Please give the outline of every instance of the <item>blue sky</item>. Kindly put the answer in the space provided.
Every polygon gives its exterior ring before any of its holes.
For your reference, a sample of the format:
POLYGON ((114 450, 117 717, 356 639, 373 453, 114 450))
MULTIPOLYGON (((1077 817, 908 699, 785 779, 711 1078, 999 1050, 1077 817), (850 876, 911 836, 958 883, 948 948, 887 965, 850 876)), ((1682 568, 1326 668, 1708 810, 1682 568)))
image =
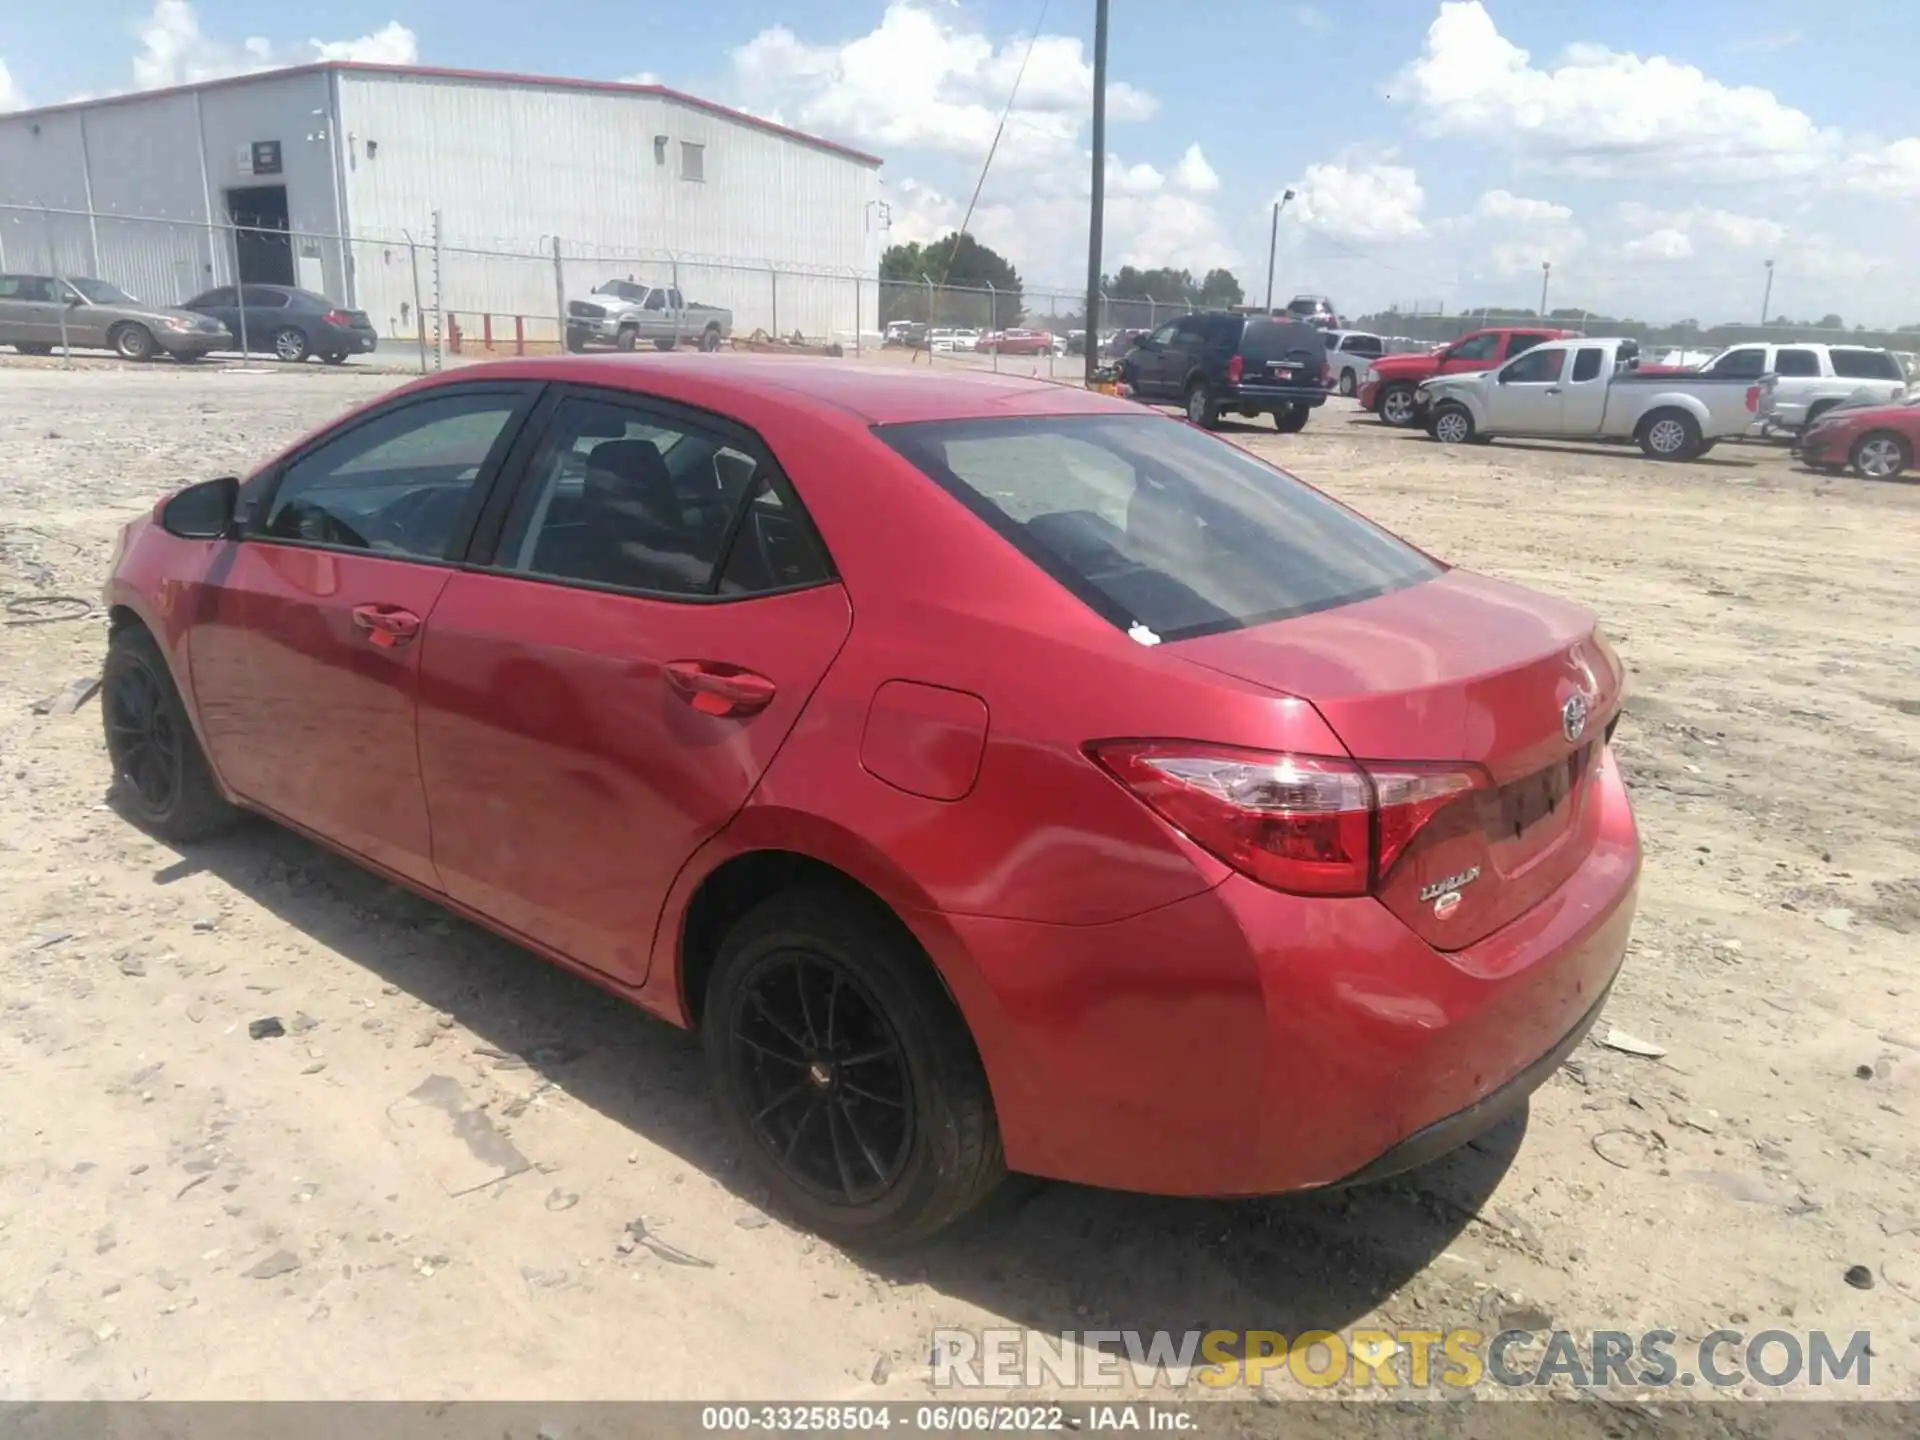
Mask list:
MULTIPOLYGON (((1448 307, 1537 303, 1544 262, 1551 262, 1550 301, 1648 318, 1757 317, 1768 258, 1776 261, 1773 310, 1805 319, 1838 312, 1849 322, 1919 321, 1920 109, 1905 104, 1920 55, 1914 0, 1853 0, 1812 13, 1802 0, 1615 0, 1585 8, 1554 0, 1207 0, 1207 4, 1150 5, 1114 4, 1107 264, 1230 265, 1256 297, 1264 287, 1269 205, 1283 187, 1298 195, 1283 217, 1276 289, 1329 291, 1350 312, 1398 299, 1448 307)), ((607 78, 645 76, 882 154, 896 239, 930 238, 956 223, 1041 6, 1036 0, 818 0, 811 4, 484 0, 336 0, 323 12, 285 0, 0 0, 0 103, 15 107, 333 55, 607 78)), ((1071 289, 1084 270, 1091 0, 1050 0, 1016 109, 973 226, 1030 280, 1071 289)))

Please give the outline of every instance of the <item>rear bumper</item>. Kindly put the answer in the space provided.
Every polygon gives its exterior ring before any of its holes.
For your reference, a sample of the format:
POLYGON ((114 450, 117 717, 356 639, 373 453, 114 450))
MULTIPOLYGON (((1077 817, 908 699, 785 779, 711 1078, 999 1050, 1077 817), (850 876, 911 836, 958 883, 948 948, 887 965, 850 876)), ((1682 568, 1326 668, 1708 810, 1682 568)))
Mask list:
POLYGON ((1434 951, 1375 899, 1316 899, 1279 894, 1237 875, 1204 893, 1109 926, 1051 926, 981 917, 945 917, 944 925, 917 926, 942 970, 968 969, 979 983, 956 984, 990 1076, 1010 1167, 1051 1177, 1152 1193, 1225 1196, 1278 1193, 1374 1178, 1427 1160, 1516 1109, 1592 1023, 1625 954, 1635 908, 1640 849, 1626 793, 1610 755, 1594 776, 1599 838, 1561 889, 1509 925, 1460 952, 1434 951))
POLYGON ((1303 405, 1310 408, 1325 404, 1329 392, 1318 384, 1285 386, 1244 384, 1228 384, 1216 386, 1213 391, 1221 407, 1241 406, 1262 409, 1284 406, 1303 405))

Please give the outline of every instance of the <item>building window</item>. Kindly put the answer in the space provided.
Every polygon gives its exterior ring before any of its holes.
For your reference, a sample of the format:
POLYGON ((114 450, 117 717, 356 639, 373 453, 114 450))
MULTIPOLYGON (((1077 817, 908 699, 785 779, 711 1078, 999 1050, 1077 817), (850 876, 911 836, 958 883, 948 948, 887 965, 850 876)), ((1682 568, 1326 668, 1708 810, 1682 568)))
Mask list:
POLYGON ((683 141, 680 146, 681 154, 681 179, 688 181, 704 181, 704 145, 683 141))

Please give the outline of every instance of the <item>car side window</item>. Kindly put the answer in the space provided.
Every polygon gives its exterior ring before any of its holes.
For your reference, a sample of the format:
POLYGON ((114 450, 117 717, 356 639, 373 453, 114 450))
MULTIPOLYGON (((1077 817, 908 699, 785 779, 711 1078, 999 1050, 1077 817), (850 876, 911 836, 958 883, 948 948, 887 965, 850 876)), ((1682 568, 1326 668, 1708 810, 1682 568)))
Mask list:
POLYGON ((287 308, 290 298, 286 293, 258 286, 242 286, 241 290, 242 302, 247 309, 270 309, 287 308))
POLYGON ((233 287, 223 287, 200 295, 185 303, 187 308, 192 309, 233 307, 237 302, 236 291, 233 287))
POLYGON ((666 292, 656 289, 647 293, 642 305, 643 309, 651 311, 666 309, 666 292))
POLYGON ((518 394, 494 391, 440 394, 387 412, 307 452, 282 471, 265 516, 252 534, 267 539, 368 551, 388 556, 446 561, 477 499, 479 482, 522 400, 518 394))
POLYGON ((1703 368, 1703 373, 1739 378, 1757 378, 1766 371, 1766 351, 1760 347, 1744 347, 1728 351, 1703 368))
POLYGON ((1173 328, 1174 343, 1182 345, 1197 345, 1203 341, 1205 334, 1205 326, 1198 317, 1190 317, 1176 323, 1173 328))
POLYGON ((1600 375, 1602 367, 1603 351, 1601 347, 1590 346, 1580 348, 1575 354, 1575 359, 1570 379, 1576 383, 1594 380, 1600 375))
POLYGON ((0 277, 0 299, 39 303, 50 303, 55 299, 51 282, 45 277, 13 275, 0 277))
POLYGON ((1784 377, 1817 377, 1821 374, 1818 353, 1804 348, 1784 347, 1777 352, 1774 371, 1778 375, 1784 377))
POLYGON ((1169 323, 1158 328, 1147 337, 1148 343, 1164 347, 1172 343, 1177 327, 1177 323, 1169 323))
POLYGON ((1350 353, 1367 356, 1380 356, 1383 352, 1383 344, 1378 336, 1350 336, 1343 342, 1342 349, 1350 353))
POLYGON ((1508 364, 1501 374, 1501 384, 1529 383, 1546 383, 1559 380, 1564 366, 1567 352, 1563 350, 1533 350, 1508 364))
POLYGON ((775 480, 769 460, 756 446, 656 410, 573 395, 557 408, 506 519, 494 563, 515 574, 665 596, 742 595, 819 581, 829 574, 806 518, 775 480))
POLYGON ((1454 347, 1448 355, 1448 359, 1470 361, 1492 360, 1498 352, 1500 336, 1495 333, 1476 337, 1454 347))
POLYGON ((1902 381, 1906 378, 1896 357, 1888 351, 1857 348, 1835 348, 1829 351, 1835 376, 1851 378, 1902 381))

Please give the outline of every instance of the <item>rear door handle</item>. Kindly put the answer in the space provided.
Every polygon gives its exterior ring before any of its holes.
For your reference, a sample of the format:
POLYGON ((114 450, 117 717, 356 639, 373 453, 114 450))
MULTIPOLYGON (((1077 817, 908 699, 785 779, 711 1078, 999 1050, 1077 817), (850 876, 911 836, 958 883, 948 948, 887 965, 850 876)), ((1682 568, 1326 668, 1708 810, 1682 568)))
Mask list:
POLYGON ((1544 393, 1548 395, 1558 395, 1562 393, 1561 387, 1557 386, 1551 386, 1545 389, 1544 393))
POLYGON ((370 603, 355 606, 351 611, 354 624, 374 646, 385 648, 395 648, 406 645, 418 635, 422 622, 418 615, 397 606, 370 603))
POLYGON ((776 687, 773 681, 764 676, 724 662, 700 661, 675 661, 663 667, 667 682, 677 695, 701 713, 718 717, 745 717, 765 709, 775 697, 776 687))

